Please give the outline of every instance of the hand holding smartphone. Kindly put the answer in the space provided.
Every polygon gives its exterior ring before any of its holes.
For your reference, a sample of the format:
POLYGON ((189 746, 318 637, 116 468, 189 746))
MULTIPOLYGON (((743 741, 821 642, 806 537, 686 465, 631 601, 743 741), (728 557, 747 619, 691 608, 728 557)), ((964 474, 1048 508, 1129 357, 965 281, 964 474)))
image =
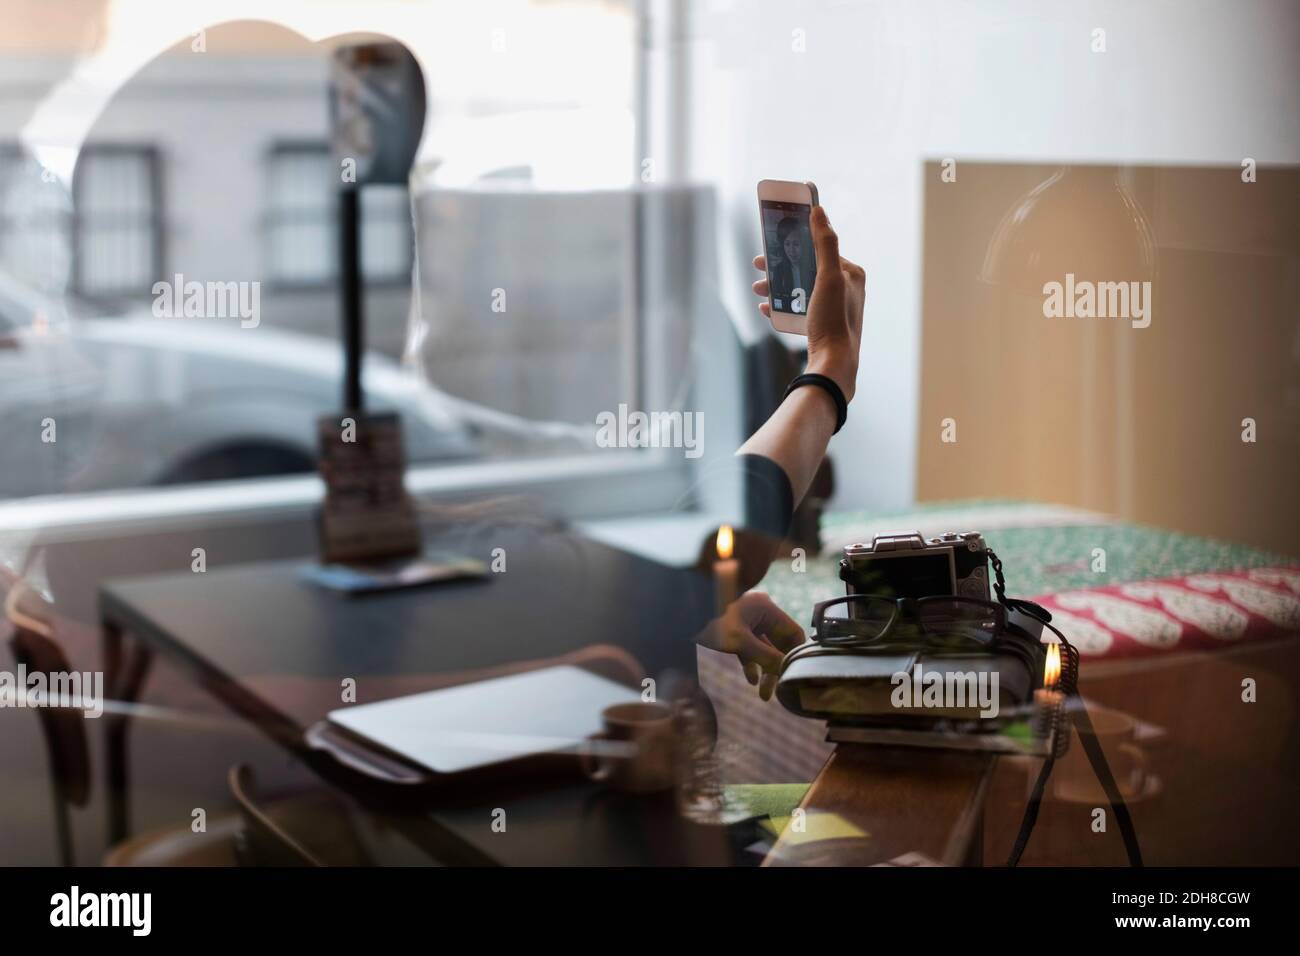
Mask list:
POLYGON ((817 266, 809 221, 812 209, 819 201, 815 184, 763 179, 758 185, 761 242, 765 257, 771 323, 777 331, 807 335, 807 312, 814 286, 817 266))

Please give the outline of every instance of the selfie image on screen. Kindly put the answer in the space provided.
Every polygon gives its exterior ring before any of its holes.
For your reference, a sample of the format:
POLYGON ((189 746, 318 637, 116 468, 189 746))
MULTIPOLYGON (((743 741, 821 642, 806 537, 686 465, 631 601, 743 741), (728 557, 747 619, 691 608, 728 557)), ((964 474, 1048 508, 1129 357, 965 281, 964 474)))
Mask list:
POLYGON ((761 206, 772 306, 777 311, 801 314, 806 313, 813 290, 815 275, 815 265, 809 223, 810 207, 804 204, 763 200, 761 206))

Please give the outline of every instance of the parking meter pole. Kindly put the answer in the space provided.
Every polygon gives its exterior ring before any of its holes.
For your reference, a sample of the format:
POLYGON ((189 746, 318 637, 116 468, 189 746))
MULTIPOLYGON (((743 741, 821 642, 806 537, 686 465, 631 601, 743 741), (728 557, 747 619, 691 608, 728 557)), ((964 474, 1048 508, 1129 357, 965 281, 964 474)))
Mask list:
POLYGON ((325 564, 388 562, 420 555, 421 534, 414 503, 404 486, 405 456, 401 418, 394 410, 370 414, 365 411, 361 375, 364 348, 360 197, 363 186, 406 184, 423 126, 426 103, 423 76, 413 54, 399 43, 381 42, 344 45, 334 50, 329 91, 332 151, 339 177, 339 286, 344 355, 343 413, 318 419, 319 468, 326 487, 319 515, 321 559, 325 564))
POLYGON ((340 190, 339 241, 340 258, 339 263, 344 349, 344 379, 343 408, 348 412, 360 412, 365 408, 361 382, 361 361, 364 348, 362 283, 360 265, 360 190, 357 184, 347 184, 340 190))

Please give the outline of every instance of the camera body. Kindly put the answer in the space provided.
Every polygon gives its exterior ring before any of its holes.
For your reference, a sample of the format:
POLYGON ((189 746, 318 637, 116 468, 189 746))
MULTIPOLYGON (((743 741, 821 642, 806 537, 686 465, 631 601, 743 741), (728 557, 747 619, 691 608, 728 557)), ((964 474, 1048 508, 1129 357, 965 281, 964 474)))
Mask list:
POLYGON ((840 565, 840 577, 846 583, 848 594, 872 594, 890 597, 920 598, 939 595, 949 595, 990 600, 990 590, 987 545, 979 532, 947 532, 937 537, 925 538, 916 530, 875 536, 870 543, 855 543, 846 547, 840 565))

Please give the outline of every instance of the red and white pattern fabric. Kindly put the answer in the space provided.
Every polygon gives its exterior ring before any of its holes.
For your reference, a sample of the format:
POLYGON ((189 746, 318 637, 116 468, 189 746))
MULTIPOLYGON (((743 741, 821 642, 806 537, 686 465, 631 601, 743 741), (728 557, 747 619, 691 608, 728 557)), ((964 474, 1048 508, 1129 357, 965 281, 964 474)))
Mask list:
POLYGON ((1173 650, 1215 649, 1242 642, 1273 639, 1300 632, 1300 567, 1268 567, 1195 574, 1056 593, 1033 598, 1053 614, 1053 622, 1086 658, 1138 657, 1173 650))

